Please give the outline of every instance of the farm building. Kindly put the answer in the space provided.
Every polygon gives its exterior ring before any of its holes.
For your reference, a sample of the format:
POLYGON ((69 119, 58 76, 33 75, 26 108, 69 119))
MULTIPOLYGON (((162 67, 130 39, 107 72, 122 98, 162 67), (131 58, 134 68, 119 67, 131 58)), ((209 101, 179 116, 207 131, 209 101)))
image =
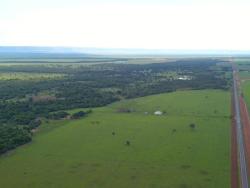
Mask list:
POLYGON ((193 79, 189 76, 184 76, 186 75, 178 77, 178 80, 191 80, 193 79))

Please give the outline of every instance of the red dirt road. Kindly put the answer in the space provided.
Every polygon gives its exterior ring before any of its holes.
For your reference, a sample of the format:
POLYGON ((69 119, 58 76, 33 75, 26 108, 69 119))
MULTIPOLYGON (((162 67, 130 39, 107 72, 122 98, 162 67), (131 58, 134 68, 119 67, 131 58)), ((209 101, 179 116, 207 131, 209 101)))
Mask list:
MULTIPOLYGON (((236 119, 232 118, 231 129, 231 188, 238 188, 239 186, 238 166, 238 159, 237 143, 236 126, 235 120, 236 119)), ((234 107, 233 98, 232 101, 232 105, 231 109, 233 117, 234 117, 234 107)))
POLYGON ((243 129, 244 137, 245 146, 246 156, 247 163, 248 175, 250 174, 250 121, 247 107, 244 101, 243 97, 240 97, 240 105, 241 117, 243 129))

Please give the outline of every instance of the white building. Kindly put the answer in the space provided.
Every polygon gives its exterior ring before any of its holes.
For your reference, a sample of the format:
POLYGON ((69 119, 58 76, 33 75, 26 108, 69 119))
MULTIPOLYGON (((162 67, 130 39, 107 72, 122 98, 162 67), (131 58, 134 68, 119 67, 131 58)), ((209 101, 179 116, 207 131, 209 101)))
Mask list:
POLYGON ((156 111, 155 110, 154 115, 161 115, 164 114, 160 111, 156 111))
POLYGON ((179 75, 178 80, 192 80, 192 77, 188 76, 184 76, 186 75, 182 76, 180 76, 179 75))

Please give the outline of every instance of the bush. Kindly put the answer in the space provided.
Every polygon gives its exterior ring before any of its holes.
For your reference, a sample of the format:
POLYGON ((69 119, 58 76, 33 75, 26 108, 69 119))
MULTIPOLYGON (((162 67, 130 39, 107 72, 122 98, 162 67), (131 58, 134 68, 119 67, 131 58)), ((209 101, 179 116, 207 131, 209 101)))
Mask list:
POLYGON ((196 127, 197 126, 193 123, 192 123, 188 126, 192 129, 195 129, 196 127))
POLYGON ((80 112, 77 112, 73 114, 72 114, 71 118, 74 119, 78 119, 85 116, 87 114, 83 111, 78 111, 80 112))
POLYGON ((48 118, 51 119, 57 120, 65 118, 70 114, 64 111, 59 111, 61 112, 57 112, 50 114, 49 114, 48 118))
POLYGON ((32 120, 29 124, 29 128, 32 129, 37 128, 40 124, 41 126, 42 121, 39 119, 34 119, 36 120, 32 120))

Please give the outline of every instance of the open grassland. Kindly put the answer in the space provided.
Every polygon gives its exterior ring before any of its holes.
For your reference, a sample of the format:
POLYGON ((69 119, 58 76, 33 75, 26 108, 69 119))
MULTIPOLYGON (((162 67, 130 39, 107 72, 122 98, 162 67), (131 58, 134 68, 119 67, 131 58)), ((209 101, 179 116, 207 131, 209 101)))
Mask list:
POLYGON ((248 107, 248 110, 250 110, 250 59, 246 59, 248 58, 244 59, 237 59, 236 63, 238 67, 239 71, 239 76, 241 80, 241 92, 242 92, 246 103, 248 107))
POLYGON ((249 57, 244 57, 246 58, 235 58, 234 61, 238 64, 242 64, 247 63, 245 64, 249 63, 250 59, 249 57))
POLYGON ((244 81, 241 85, 241 89, 243 93, 244 98, 248 107, 248 110, 250 110, 250 81, 248 80, 246 81, 244 81))
POLYGON ((240 64, 238 65, 239 71, 239 75, 240 79, 244 81, 245 80, 249 80, 250 78, 250 61, 249 64, 245 63, 244 64, 240 64))
POLYGON ((168 58, 160 56, 152 57, 147 57, 127 56, 129 57, 123 56, 121 57, 119 56, 115 57, 109 57, 89 58, 53 58, 35 58, 37 59, 30 58, 24 59, 26 58, 8 59, 1 59, 0 57, 0 66, 24 65, 36 64, 39 65, 49 64, 66 65, 76 64, 85 65, 109 63, 116 63, 137 64, 144 64, 159 63, 172 62, 176 60, 176 58, 168 58))
POLYGON ((244 59, 238 59, 234 60, 234 61, 238 67, 239 71, 248 71, 250 68, 250 59, 246 58, 244 59))
MULTIPOLYGON (((242 80, 249 80, 250 79, 250 71, 241 71, 239 72, 239 77, 240 77, 240 79, 242 79, 242 80)), ((250 68, 250 67, 249 67, 250 68)), ((250 69, 249 70, 250 70, 250 69)))
POLYGON ((0 187, 9 188, 69 188, 73 187, 82 188, 157 188, 165 187, 174 188, 230 188, 230 92, 215 90, 196 91, 182 91, 166 94, 155 95, 116 103, 105 107, 93 109, 93 113, 83 119, 71 121, 67 120, 55 122, 51 121, 41 126, 32 143, 21 147, 0 158, 0 187), (157 109, 165 113, 160 116, 152 115, 157 109), (195 128, 190 127, 191 122, 195 124, 195 128), (131 144, 126 144, 127 140, 131 144))
POLYGON ((248 110, 250 110, 250 59, 245 59, 241 61, 237 61, 238 66, 239 70, 239 76, 241 80, 241 90, 243 94, 245 100, 248 107, 248 110))
POLYGON ((246 79, 250 79, 250 59, 248 58, 243 58, 241 59, 236 59, 235 61, 238 67, 239 71, 239 77, 244 80, 246 79))
POLYGON ((58 79, 62 78, 66 76, 65 74, 55 73, 33 73, 17 72, 10 72, 6 73, 0 73, 0 80, 45 80, 54 79, 58 79))

